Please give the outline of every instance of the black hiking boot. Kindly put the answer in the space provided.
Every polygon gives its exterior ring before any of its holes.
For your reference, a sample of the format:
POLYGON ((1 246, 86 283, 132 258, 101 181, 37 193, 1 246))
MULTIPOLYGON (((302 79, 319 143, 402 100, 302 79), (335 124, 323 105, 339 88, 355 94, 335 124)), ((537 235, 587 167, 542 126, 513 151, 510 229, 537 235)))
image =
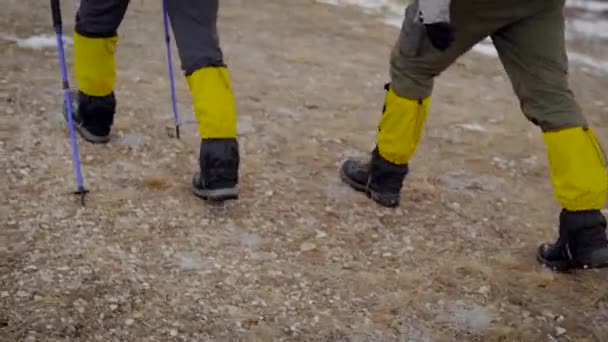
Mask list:
POLYGON ((555 243, 546 243, 539 246, 537 256, 538 261, 543 265, 559 272, 566 272, 575 269, 584 269, 608 267, 608 240, 606 236, 606 229, 607 223, 605 218, 599 210, 575 212, 563 210, 560 215, 559 237, 555 243))
MULTIPOLYGON (((73 105, 72 106, 74 113, 73 117, 75 129, 86 141, 96 144, 101 144, 109 142, 110 138, 110 132, 115 112, 116 102, 114 93, 109 95, 100 97, 94 96, 89 96, 79 91, 72 91, 71 96, 73 105)), ((67 122, 69 116, 64 103, 64 116, 67 122)))
POLYGON ((239 148, 238 143, 236 139, 204 139, 201 141, 199 162, 200 166, 200 171, 196 173, 193 179, 193 192, 196 196, 205 200, 220 201, 234 199, 238 199, 239 148))
POLYGON ((401 188, 402 188, 403 181, 408 172, 408 165, 395 165, 383 159, 379 154, 377 148, 372 151, 371 161, 352 159, 347 159, 343 164, 340 172, 342 180, 356 190, 365 193, 372 199, 379 204, 386 207, 395 207, 399 205, 401 188))

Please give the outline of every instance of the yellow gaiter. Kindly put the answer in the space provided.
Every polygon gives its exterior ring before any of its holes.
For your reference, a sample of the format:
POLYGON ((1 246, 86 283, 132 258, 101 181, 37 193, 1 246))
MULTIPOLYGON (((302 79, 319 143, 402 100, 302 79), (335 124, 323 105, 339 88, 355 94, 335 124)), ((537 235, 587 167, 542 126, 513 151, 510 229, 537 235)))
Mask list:
POLYGON ((199 127, 199 132, 202 138, 206 139, 223 138, 236 138, 237 134, 237 118, 234 99, 229 74, 227 68, 223 67, 204 67, 197 70, 187 77, 188 86, 192 94, 194 110, 199 127))
POLYGON ((74 32, 74 65, 75 75, 79 90, 85 94, 91 96, 106 96, 112 93, 116 77, 115 54, 115 49, 118 38, 117 36, 106 38, 89 38, 74 32))
POLYGON ((420 100, 416 99, 409 99, 398 96, 391 87, 389 89, 385 99, 385 109, 381 120, 379 124, 378 147, 379 153, 384 159, 394 164, 401 165, 407 164, 409 160, 414 153, 422 135, 422 130, 427 116, 430 103, 430 97, 425 98, 420 100))
POLYGON ((606 160, 594 133, 590 128, 577 127, 544 133, 544 139, 546 144, 552 180, 555 190, 556 199, 566 210, 573 211, 596 210, 601 209, 605 204, 608 188, 608 176, 606 172, 606 160))

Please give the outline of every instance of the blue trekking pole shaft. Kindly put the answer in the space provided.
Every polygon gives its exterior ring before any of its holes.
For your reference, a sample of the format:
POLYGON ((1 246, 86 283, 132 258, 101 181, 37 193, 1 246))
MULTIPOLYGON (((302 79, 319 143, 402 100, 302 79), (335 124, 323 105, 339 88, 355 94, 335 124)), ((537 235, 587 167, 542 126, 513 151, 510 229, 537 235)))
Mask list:
POLYGON ((62 82, 62 87, 64 96, 64 100, 66 104, 69 127, 72 150, 73 159, 78 188, 75 194, 81 195, 81 202, 84 206, 84 197, 87 192, 84 187, 79 154, 73 119, 73 109, 67 74, 67 70, 63 43, 62 24, 60 4, 59 0, 50 0, 53 24, 56 33, 57 43, 59 62, 61 70, 62 82))
POLYGON ((175 88, 174 75, 172 57, 170 41, 169 20, 167 8, 167 0, 163 0, 162 8, 163 16, 164 28, 166 49, 167 51, 167 58, 168 70, 170 81, 171 95, 172 103, 172 107, 176 132, 176 136, 179 140, 180 136, 180 119, 177 107, 177 104, 175 88))

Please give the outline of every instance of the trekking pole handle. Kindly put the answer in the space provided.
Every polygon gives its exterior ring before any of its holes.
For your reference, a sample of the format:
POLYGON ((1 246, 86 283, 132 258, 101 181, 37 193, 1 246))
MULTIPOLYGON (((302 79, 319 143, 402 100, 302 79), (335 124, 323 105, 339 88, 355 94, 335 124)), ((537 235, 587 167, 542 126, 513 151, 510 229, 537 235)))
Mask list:
POLYGON ((60 1, 58 0, 50 0, 51 8, 52 15, 53 25, 56 30, 61 28, 62 24, 61 13, 60 1))

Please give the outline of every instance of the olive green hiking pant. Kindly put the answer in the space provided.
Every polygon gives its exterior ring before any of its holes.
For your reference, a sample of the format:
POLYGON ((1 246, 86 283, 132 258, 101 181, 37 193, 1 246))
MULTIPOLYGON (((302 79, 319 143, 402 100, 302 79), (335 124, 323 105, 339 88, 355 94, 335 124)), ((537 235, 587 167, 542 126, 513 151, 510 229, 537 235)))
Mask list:
POLYGON ((586 121, 569 87, 567 78, 568 64, 565 46, 564 30, 565 20, 563 12, 565 0, 452 0, 450 9, 451 21, 455 31, 455 40, 452 46, 443 52, 434 48, 427 38, 424 26, 415 20, 418 12, 418 1, 414 1, 407 9, 399 38, 391 54, 391 83, 396 94, 402 97, 412 99, 422 99, 431 95, 434 78, 446 69, 459 57, 485 38, 490 37, 494 44, 519 100, 523 112, 529 120, 546 132, 569 127, 586 126, 586 121))

